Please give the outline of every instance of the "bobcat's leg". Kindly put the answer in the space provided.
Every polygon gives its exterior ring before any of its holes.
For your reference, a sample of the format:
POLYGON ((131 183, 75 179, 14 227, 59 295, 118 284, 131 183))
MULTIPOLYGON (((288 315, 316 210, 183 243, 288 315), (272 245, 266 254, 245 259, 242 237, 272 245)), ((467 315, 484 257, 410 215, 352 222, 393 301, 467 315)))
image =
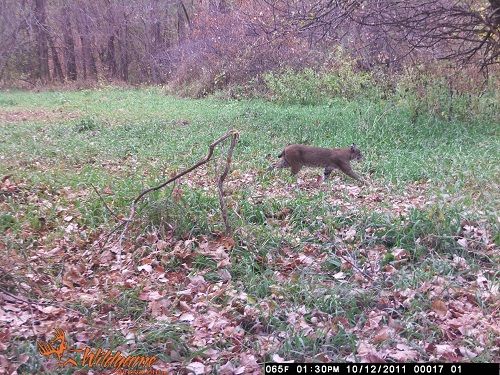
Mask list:
POLYGON ((324 171, 324 181, 326 181, 329 177, 331 173, 335 168, 336 167, 330 166, 328 167, 326 167, 324 171))
POLYGON ((298 165, 292 165, 291 168, 291 172, 292 176, 298 175, 297 174, 300 170, 302 166, 300 164, 298 165))
POLYGON ((351 167, 348 163, 343 163, 339 165, 339 169, 347 175, 360 182, 364 183, 364 182, 361 177, 354 172, 351 167))

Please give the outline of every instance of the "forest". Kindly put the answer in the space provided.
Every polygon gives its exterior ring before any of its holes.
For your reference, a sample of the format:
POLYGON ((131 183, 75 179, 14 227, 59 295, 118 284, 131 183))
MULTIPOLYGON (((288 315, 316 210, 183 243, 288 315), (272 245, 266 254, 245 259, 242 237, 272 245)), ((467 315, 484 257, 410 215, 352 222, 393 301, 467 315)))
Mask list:
POLYGON ((491 367, 463 367, 497 375, 500 358, 500 212, 500 0, 137 0, 0 0, 0 374, 262 374, 267 364, 369 364, 449 363, 491 367))

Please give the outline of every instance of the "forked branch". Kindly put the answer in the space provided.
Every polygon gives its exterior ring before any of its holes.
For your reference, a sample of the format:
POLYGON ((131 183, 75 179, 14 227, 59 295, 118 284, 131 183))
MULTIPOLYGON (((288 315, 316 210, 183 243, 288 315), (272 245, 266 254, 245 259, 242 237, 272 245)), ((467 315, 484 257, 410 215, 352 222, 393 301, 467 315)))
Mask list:
POLYGON ((222 174, 218 179, 218 183, 217 184, 222 217, 226 228, 226 234, 230 234, 231 230, 227 216, 227 209, 224 201, 223 188, 223 183, 229 171, 233 153, 235 147, 239 136, 238 132, 234 130, 230 130, 230 131, 209 145, 208 154, 202 159, 192 166, 182 171, 163 183, 155 187, 149 188, 141 192, 134 200, 131 205, 129 216, 120 223, 118 225, 110 234, 110 235, 123 225, 124 227, 121 233, 119 242, 120 244, 119 248, 118 259, 121 259, 121 245, 129 226, 135 215, 137 205, 145 195, 163 188, 183 176, 191 172, 197 168, 205 164, 212 158, 215 147, 227 139, 231 137, 231 143, 227 155, 225 168, 222 174))
POLYGON ((238 137, 238 133, 234 133, 236 134, 231 138, 231 142, 227 154, 225 168, 223 172, 219 177, 217 187, 218 185, 218 192, 220 205, 221 209, 221 213, 225 226, 226 231, 226 235, 230 235, 232 232, 231 227, 228 221, 227 214, 227 208, 224 200, 223 183, 229 171, 233 153, 235 147, 237 142, 238 137))

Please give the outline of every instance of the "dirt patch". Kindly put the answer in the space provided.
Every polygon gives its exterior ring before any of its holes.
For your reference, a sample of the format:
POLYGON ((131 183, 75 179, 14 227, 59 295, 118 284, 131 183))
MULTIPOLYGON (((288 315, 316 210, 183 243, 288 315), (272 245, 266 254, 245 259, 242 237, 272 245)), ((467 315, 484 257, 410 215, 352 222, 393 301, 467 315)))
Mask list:
POLYGON ((60 109, 53 109, 49 110, 45 109, 24 109, 8 110, 0 109, 0 123, 8 123, 31 122, 50 122, 75 119, 81 116, 78 112, 67 112, 60 109))

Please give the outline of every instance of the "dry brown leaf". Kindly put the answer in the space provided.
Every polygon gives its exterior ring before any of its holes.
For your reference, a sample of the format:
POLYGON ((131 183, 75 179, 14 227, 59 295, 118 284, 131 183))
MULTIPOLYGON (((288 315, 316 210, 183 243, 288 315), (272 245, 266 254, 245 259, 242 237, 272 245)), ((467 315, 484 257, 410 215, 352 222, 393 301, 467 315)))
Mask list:
POLYGON ((151 273, 153 269, 152 270, 152 266, 148 264, 144 264, 146 265, 138 266, 138 270, 140 271, 144 271, 148 273, 151 273))
POLYGON ((286 360, 277 354, 273 354, 272 357, 273 362, 280 363, 292 363, 295 361, 291 360, 286 360))
POLYGON ((383 327, 376 333, 373 339, 373 341, 375 344, 379 344, 385 341, 390 338, 390 329, 387 327, 383 327))
POLYGON ((236 369, 230 361, 220 367, 218 373, 218 374, 223 375, 233 375, 236 373, 236 369))
POLYGON ((447 306, 445 302, 439 299, 434 299, 432 302, 432 308, 433 310, 438 316, 443 317, 447 315, 448 310, 447 306))
POLYGON ((191 362, 186 368, 187 370, 196 375, 200 375, 205 374, 205 366, 203 363, 197 362, 191 362))
POLYGON ((192 322, 195 318, 193 314, 189 313, 186 312, 186 313, 181 314, 180 318, 179 316, 179 321, 183 321, 192 322))
POLYGON ((163 240, 159 240, 156 244, 156 246, 157 250, 161 251, 167 248, 168 247, 168 243, 167 242, 163 240))
POLYGON ((389 356, 397 361, 402 362, 408 362, 415 361, 418 356, 418 352, 417 352, 413 350, 402 350, 404 351, 393 352, 395 353, 390 353, 389 356))

